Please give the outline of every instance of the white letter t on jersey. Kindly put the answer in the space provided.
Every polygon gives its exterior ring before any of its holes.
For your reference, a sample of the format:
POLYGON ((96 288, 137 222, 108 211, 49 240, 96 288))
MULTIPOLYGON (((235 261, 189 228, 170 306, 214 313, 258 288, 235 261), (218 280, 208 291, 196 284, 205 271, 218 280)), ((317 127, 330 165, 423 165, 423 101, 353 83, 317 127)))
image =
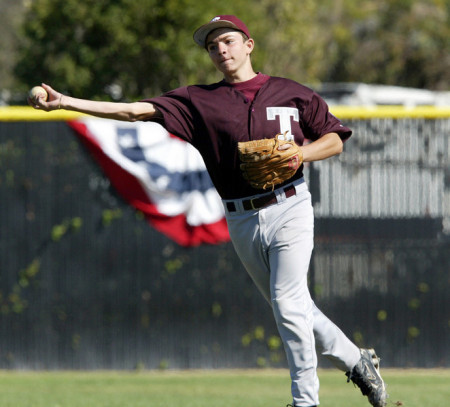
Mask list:
POLYGON ((297 123, 299 120, 299 112, 297 108, 285 107, 266 107, 267 115, 267 120, 275 120, 277 116, 279 117, 280 127, 280 133, 285 134, 283 133, 287 132, 287 140, 293 140, 291 125, 291 116, 297 123))

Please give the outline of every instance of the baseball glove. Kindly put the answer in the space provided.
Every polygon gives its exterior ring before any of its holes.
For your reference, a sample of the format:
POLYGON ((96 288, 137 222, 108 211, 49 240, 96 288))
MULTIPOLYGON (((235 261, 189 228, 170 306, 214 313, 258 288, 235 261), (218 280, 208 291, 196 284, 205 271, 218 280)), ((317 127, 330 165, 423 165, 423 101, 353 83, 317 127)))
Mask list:
POLYGON ((303 156, 300 148, 293 140, 287 141, 278 138, 284 136, 278 133, 273 139, 264 139, 238 143, 238 149, 241 162, 240 167, 244 178, 249 182, 252 187, 265 190, 269 188, 274 189, 275 185, 280 184, 291 178, 296 172, 303 162, 303 156), (279 147, 290 143, 290 148, 279 150, 279 147))

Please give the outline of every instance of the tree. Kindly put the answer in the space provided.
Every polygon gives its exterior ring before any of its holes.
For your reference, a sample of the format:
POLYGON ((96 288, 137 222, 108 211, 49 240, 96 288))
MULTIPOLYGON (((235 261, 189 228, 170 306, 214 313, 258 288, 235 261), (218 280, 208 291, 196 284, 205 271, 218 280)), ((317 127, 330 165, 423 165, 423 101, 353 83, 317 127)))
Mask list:
POLYGON ((104 98, 107 92, 112 98, 121 99, 121 90, 131 99, 155 94, 191 80, 196 74, 204 56, 201 50, 192 45, 192 27, 200 24, 201 14, 187 12, 190 0, 36 0, 30 5, 24 26, 24 40, 20 49, 20 56, 16 65, 16 76, 28 86, 35 84, 37 78, 67 92, 82 97, 104 98))
POLYGON ((317 82, 357 82, 395 85, 448 91, 450 80, 450 26, 448 22, 450 2, 443 0, 323 0, 319 2, 311 0, 295 1, 260 0, 254 8, 258 14, 258 20, 252 19, 256 37, 263 48, 262 59, 257 59, 264 71, 290 77, 299 81, 313 84, 317 82))
POLYGON ((13 73, 15 54, 18 41, 18 29, 22 21, 22 3, 15 0, 0 0, 0 57, 0 104, 2 103, 2 99, 8 100, 13 96, 9 93, 14 90, 14 77, 13 73))
POLYGON ((256 42, 256 51, 253 56, 254 65, 257 70, 273 75, 285 76, 303 83, 312 84, 323 82, 359 82, 385 84, 434 89, 448 89, 450 70, 448 2, 444 0, 316 0, 235 0, 232 6, 210 0, 199 2, 195 0, 33 0, 27 10, 15 73, 25 89, 42 80, 65 92, 81 97, 104 99, 108 93, 112 99, 135 99, 153 96, 173 88, 194 83, 207 83, 221 79, 209 61, 206 52, 192 42, 192 30, 218 14, 236 14, 246 21, 256 42))
POLYGON ((450 27, 448 22, 450 2, 443 0, 371 0, 362 2, 355 0, 345 0, 345 12, 334 26, 335 58, 323 80, 374 83, 440 90, 448 90, 450 81, 450 27))

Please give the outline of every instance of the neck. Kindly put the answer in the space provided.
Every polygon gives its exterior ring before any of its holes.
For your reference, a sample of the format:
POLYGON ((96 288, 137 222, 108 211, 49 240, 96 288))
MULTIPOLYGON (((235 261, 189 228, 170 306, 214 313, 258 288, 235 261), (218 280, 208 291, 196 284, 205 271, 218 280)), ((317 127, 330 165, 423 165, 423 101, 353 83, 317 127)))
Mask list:
POLYGON ((257 75, 251 67, 250 68, 245 70, 246 71, 241 71, 232 73, 228 73, 224 75, 224 80, 229 83, 238 83, 247 81, 252 79, 257 75))

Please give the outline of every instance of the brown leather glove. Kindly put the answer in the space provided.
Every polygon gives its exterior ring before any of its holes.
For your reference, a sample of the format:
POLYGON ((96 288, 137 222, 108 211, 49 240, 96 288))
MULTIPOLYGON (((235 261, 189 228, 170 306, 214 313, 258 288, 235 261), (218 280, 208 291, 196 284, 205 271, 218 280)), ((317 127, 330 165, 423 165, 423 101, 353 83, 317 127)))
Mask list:
POLYGON ((264 190, 269 188, 274 189, 275 185, 280 184, 293 177, 297 170, 301 165, 303 161, 302 151, 294 141, 279 140, 279 136, 284 137, 278 133, 273 139, 264 139, 238 143, 238 149, 241 162, 240 166, 244 178, 255 188, 264 190), (279 150, 279 147, 289 143, 291 147, 287 149, 279 150))

